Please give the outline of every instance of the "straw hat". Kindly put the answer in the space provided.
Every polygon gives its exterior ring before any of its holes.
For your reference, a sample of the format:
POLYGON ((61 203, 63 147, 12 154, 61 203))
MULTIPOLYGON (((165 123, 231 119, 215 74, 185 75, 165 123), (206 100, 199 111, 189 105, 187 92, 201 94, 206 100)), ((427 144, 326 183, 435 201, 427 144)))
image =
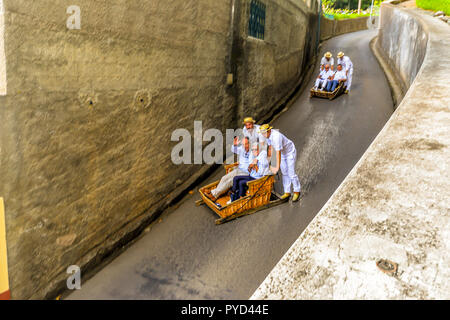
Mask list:
POLYGON ((256 121, 251 117, 247 117, 245 118, 244 119, 243 124, 250 123, 255 123, 256 121))
POLYGON ((327 58, 331 58, 332 56, 331 52, 326 52, 324 56, 327 58))
POLYGON ((338 58, 342 58, 344 56, 344 52, 340 51, 342 52, 339 52, 337 56, 338 58))
POLYGON ((274 127, 272 127, 268 124, 264 124, 259 127, 259 131, 260 133, 264 133, 272 129, 274 127))

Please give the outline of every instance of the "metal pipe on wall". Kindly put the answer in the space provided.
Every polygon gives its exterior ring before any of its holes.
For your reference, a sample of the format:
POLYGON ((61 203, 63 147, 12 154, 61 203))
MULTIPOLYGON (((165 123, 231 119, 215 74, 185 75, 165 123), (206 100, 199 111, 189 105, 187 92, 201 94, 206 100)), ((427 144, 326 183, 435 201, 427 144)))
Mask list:
POLYGON ((235 18, 235 14, 236 0, 232 0, 231 3, 231 12, 230 25, 229 46, 229 50, 228 54, 229 54, 228 63, 228 67, 227 84, 231 86, 234 82, 234 74, 232 58, 233 54, 234 31, 235 18))
POLYGON ((322 7, 322 0, 320 0, 318 18, 318 26, 317 30, 316 45, 316 51, 315 49, 316 54, 318 54, 318 50, 320 39, 321 33, 320 28, 321 30, 321 25, 322 7))

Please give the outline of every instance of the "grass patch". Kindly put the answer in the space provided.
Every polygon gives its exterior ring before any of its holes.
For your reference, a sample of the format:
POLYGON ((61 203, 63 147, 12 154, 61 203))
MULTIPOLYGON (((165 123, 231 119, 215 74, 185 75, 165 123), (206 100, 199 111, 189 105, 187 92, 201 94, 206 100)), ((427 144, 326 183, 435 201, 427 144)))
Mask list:
MULTIPOLYGON (((326 18, 339 20, 346 19, 350 19, 370 16, 370 8, 366 10, 362 10, 359 15, 357 10, 338 9, 330 8, 325 8, 324 11, 324 15, 326 18)), ((372 14, 372 16, 377 16, 379 11, 379 7, 374 6, 372 14)), ((444 0, 446 1, 450 1, 450 0, 444 0)))
POLYGON ((445 12, 446 15, 450 15, 450 0, 416 0, 416 5, 421 8, 423 9, 437 11, 441 11, 445 12))

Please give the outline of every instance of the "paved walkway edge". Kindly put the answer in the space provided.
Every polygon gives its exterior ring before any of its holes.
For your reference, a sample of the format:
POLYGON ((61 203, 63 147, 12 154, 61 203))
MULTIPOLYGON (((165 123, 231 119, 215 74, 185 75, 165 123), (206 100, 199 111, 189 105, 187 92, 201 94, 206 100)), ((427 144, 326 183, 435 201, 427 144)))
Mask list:
POLYGON ((385 2, 382 6, 380 35, 384 36, 383 49, 390 58, 400 75, 410 87, 398 108, 363 156, 319 213, 284 256, 250 299, 450 299, 450 259, 448 255, 450 244, 450 131, 450 85, 448 81, 450 54, 450 27, 419 9, 406 9, 397 7, 385 2))

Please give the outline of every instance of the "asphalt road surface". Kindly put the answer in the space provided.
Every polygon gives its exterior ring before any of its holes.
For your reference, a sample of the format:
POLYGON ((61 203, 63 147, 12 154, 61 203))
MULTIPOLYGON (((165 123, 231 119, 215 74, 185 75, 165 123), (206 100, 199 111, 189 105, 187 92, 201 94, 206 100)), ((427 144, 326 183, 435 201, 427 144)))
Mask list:
MULTIPOLYGON (((214 224, 216 216, 207 206, 196 207, 194 203, 199 197, 198 193, 186 196, 176 208, 163 214, 160 222, 155 222, 142 237, 89 280, 82 283, 82 289, 69 294, 68 299, 248 299, 315 216, 347 175, 382 128, 393 112, 393 104, 386 79, 369 47, 369 42, 376 34, 376 30, 357 32, 340 36, 323 43, 321 54, 330 50, 334 56, 342 49, 352 59, 354 66, 352 90, 349 95, 343 95, 332 101, 317 98, 309 99, 309 89, 302 93, 296 102, 272 124, 295 143, 298 153, 297 170, 302 186, 303 197, 300 202, 283 204, 218 226, 214 224)), ((218 179, 223 173, 222 167, 202 185, 218 179)), ((310 79, 310 88, 315 80, 310 79)))

